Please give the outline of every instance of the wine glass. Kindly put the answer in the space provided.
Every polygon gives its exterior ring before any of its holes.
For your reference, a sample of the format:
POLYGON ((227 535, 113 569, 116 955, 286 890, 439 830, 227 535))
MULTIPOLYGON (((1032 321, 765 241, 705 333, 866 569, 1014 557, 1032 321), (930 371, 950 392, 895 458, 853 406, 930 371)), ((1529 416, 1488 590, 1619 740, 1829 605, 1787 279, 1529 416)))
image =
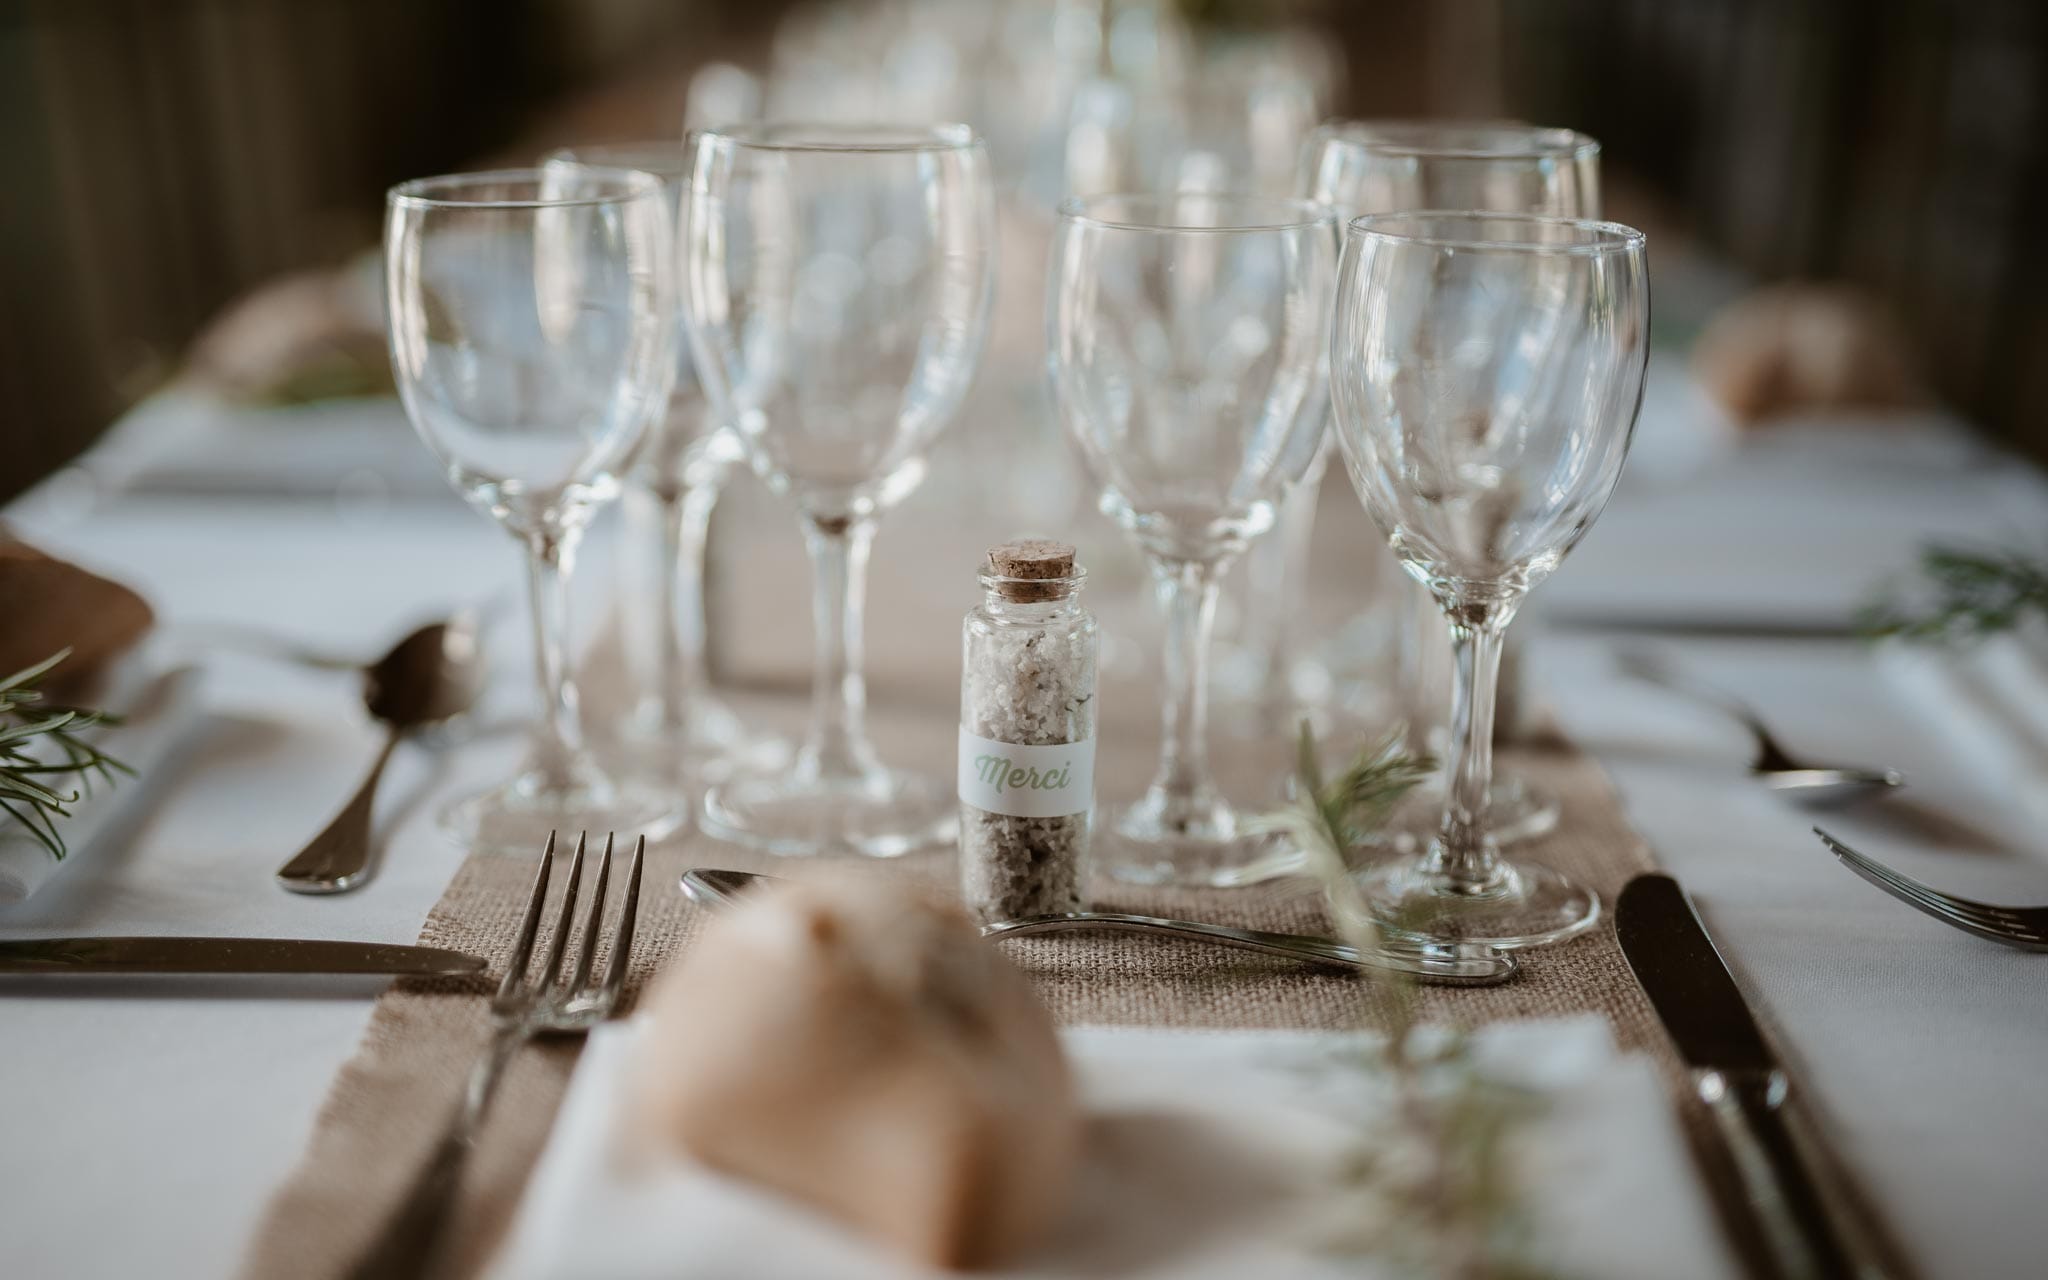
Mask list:
POLYGON ((626 170, 581 167, 498 171, 420 179, 390 189, 384 241, 390 342, 396 382, 409 418, 462 497, 520 539, 528 553, 535 655, 543 702, 528 760, 512 781, 449 809, 443 824, 465 843, 530 850, 536 830, 623 829, 662 835, 680 815, 672 806, 623 792, 593 763, 584 745, 566 654, 566 582, 578 541, 595 510, 618 493, 620 471, 666 402, 675 370, 672 222, 657 178, 626 170))
MULTIPOLYGON (((1599 143, 1581 133, 1511 121, 1366 121, 1329 121, 1313 130, 1303 150, 1299 194, 1334 206, 1342 217, 1432 209, 1457 209, 1599 218, 1599 143)), ((1368 584, 1366 609, 1341 634, 1329 661, 1336 671, 1385 670, 1388 654, 1397 667, 1395 704, 1405 712, 1411 751, 1431 752, 1442 732, 1446 639, 1435 609, 1421 590, 1394 573, 1391 562, 1370 562, 1368 570, 1379 570, 1368 584)), ((1495 780, 1490 800, 1495 834, 1504 841, 1541 835, 1556 824, 1560 809, 1555 798, 1508 775, 1495 780)))
POLYGON ((1335 435, 1360 499, 1408 575, 1425 587, 1447 619, 1456 663, 1447 799, 1437 836, 1423 856, 1378 862, 1363 878, 1370 909, 1389 926, 1438 939, 1516 947, 1554 942, 1591 927, 1600 912, 1598 896, 1545 867, 1502 859, 1487 820, 1494 706, 1503 635, 1527 592, 1551 573, 1596 519, 1619 477, 1640 403, 1647 353, 1649 302, 1643 234, 1611 222, 1465 211, 1371 215, 1347 228, 1331 349, 1331 397, 1335 435))
MULTIPOLYGON (((679 321, 674 327, 675 375, 666 410, 647 433, 626 472, 625 502, 635 594, 645 591, 647 603, 629 612, 626 654, 638 698, 614 735, 621 763, 686 790, 721 777, 742 763, 774 763, 785 757, 786 749, 772 739, 751 738, 732 711, 711 690, 706 668, 705 555, 711 518, 732 464, 741 456, 735 432, 711 418, 695 369, 685 328, 679 321)), ((681 198, 689 175, 689 151, 677 140, 575 146, 552 151, 545 161, 550 170, 605 167, 647 172, 660 182, 671 218, 681 229, 681 198)))
POLYGON ((763 123, 696 134, 687 202, 686 314, 704 386, 721 420, 735 427, 752 467, 773 491, 794 500, 813 565, 817 650, 812 726, 791 770, 734 777, 712 788, 704 803, 704 827, 714 834, 780 854, 854 853, 890 857, 950 838, 957 806, 950 782, 884 767, 865 734, 860 638, 865 569, 877 517, 922 482, 928 449, 953 417, 976 368, 988 319, 993 250, 993 195, 984 147, 966 126, 909 127, 763 123))
POLYGON ((1168 614, 1161 763, 1148 792, 1107 824, 1109 838, 1095 856, 1111 874, 1134 882, 1214 883, 1257 854, 1261 841, 1247 834, 1209 775, 1206 739, 1206 649, 1222 569, 1275 522, 1278 505, 1317 452, 1321 437, 1326 344, 1337 245, 1335 216, 1327 207, 1289 198, 1181 193, 1068 200, 1061 208, 1049 290, 1049 368, 1054 400, 1101 492, 1101 508, 1130 533, 1150 559, 1168 614))
POLYGON ((1510 121, 1329 121, 1312 130, 1304 150, 1300 192, 1336 206, 1344 216, 1431 209, 1461 209, 1597 218, 1599 207, 1599 142, 1575 131, 1510 121))

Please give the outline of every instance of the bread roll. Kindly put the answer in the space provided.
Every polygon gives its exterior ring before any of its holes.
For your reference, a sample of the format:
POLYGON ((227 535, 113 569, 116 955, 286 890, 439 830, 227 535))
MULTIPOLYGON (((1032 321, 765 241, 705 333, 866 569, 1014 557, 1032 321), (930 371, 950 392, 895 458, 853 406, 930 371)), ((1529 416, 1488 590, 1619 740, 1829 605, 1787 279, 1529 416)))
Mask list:
POLYGON ((1895 319, 1874 299, 1846 286, 1789 284, 1759 289, 1729 305, 1704 329, 1695 346, 1692 363, 1698 380, 1737 422, 1753 425, 1802 411, 1912 406, 1927 400, 1914 349, 1895 319))
POLYGON ((978 1268, 1010 1257, 1043 1235, 1063 1210, 1078 1161, 1081 1129, 1074 1088, 1051 1021, 1024 977, 984 941, 961 911, 878 880, 841 878, 815 883, 778 882, 716 919, 649 995, 650 1030, 637 1080, 638 1102, 653 1132, 711 1167, 783 1192, 928 1265, 978 1268))

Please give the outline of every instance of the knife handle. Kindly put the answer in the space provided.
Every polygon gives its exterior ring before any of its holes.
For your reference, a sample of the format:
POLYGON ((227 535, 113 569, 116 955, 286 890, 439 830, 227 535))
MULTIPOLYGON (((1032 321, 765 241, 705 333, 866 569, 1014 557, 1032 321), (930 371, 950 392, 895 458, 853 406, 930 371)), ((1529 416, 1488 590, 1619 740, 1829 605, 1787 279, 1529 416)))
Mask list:
POLYGON ((1789 1080, 1780 1069, 1746 1072, 1699 1071, 1695 1075, 1696 1088, 1722 1138, 1778 1280, 1895 1280, 1905 1274, 1887 1261, 1885 1243, 1850 1189, 1847 1178, 1826 1150, 1809 1118, 1792 1106, 1789 1080))

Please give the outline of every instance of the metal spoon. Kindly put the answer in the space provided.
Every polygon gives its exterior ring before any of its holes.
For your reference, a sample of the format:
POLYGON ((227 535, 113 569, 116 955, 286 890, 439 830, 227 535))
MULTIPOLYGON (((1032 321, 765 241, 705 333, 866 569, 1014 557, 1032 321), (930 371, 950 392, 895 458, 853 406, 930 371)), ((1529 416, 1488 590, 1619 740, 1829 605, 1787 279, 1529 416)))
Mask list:
POLYGON ((1619 666, 1627 674, 1720 711, 1744 726, 1755 740, 1756 752, 1749 766, 1751 774, 1764 785, 1812 805, 1838 804, 1905 785, 1904 775, 1897 770, 1816 764, 1798 759, 1784 749, 1758 715, 1748 705, 1718 689, 1680 673, 1649 654, 1639 651, 1625 651, 1618 655, 1619 666))
POLYGON ((323 831, 277 873, 277 880, 287 890, 309 894, 331 894, 350 890, 367 880, 371 858, 371 817, 376 789, 388 760, 401 739, 414 729, 444 721, 474 705, 484 683, 484 666, 473 619, 466 617, 424 625, 402 639, 390 652, 363 671, 365 704, 371 714, 388 728, 384 744, 354 795, 323 831))
MULTIPOLYGON (((1509 980, 1519 969, 1511 953, 1488 947, 1425 944, 1414 949, 1382 949, 1367 953, 1330 939, 1120 913, 1086 911, 1039 915, 984 924, 982 936, 993 939, 1045 932, 1079 929, 1104 929, 1168 935, 1256 951, 1310 963, 1401 972, 1425 983, 1461 986, 1490 986, 1509 980)), ((775 877, 739 871, 699 868, 684 872, 680 888, 694 902, 708 907, 730 904, 752 885, 773 881, 775 877)))

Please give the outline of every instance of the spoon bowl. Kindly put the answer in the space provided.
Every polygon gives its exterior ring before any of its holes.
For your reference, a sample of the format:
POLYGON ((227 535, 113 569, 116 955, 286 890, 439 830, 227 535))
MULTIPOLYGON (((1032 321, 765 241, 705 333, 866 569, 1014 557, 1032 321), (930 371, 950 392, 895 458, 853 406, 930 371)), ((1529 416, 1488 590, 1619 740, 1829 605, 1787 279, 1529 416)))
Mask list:
POLYGON ((323 830, 301 852, 276 873, 279 884, 292 892, 333 895, 365 883, 372 869, 371 817, 377 785, 394 749, 408 734, 449 720, 473 707, 483 691, 486 669, 474 616, 464 614, 418 627, 362 671, 364 704, 371 715, 387 729, 384 745, 353 796, 323 830))
POLYGON ((486 672, 474 622, 464 616, 422 625, 398 642, 388 653, 363 670, 363 695, 366 708, 381 723, 404 730, 443 722, 471 708, 482 693, 486 672))
POLYGON ((1848 767, 1826 768, 1807 766, 1764 768, 1752 766, 1752 774, 1766 787, 1783 793, 1805 804, 1822 807, 1849 803, 1872 794, 1905 786, 1904 776, 1897 770, 1848 767))

